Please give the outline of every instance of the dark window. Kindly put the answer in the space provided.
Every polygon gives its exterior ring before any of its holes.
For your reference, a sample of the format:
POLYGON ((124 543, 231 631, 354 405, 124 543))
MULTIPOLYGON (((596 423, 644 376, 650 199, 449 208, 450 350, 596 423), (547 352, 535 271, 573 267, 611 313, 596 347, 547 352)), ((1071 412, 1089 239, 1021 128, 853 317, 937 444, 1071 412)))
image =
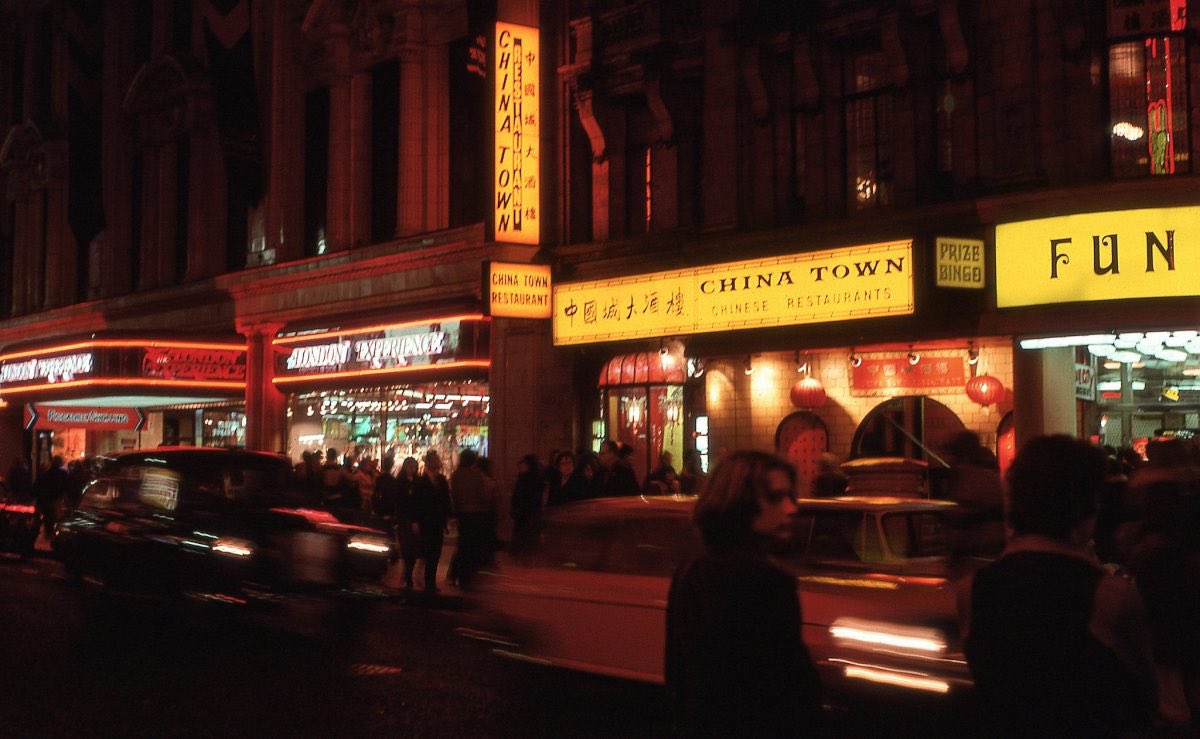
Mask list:
POLYGON ((569 153, 570 173, 567 184, 570 198, 569 237, 570 243, 587 242, 593 240, 593 226, 592 177, 593 157, 590 141, 576 112, 570 114, 570 149, 569 153))
POLYGON ((523 554, 522 559, 536 566, 573 570, 600 571, 604 569, 607 558, 609 543, 615 538, 616 523, 566 520, 556 520, 552 518, 546 521, 537 541, 523 554))
MULTIPOLYGON (((485 216, 485 187, 490 179, 486 174, 490 169, 484 147, 486 139, 484 121, 489 119, 487 115, 486 90, 487 81, 472 70, 470 54, 473 45, 471 37, 465 37, 450 44, 449 94, 450 118, 449 142, 450 157, 449 225, 453 227, 482 222, 485 216)), ((524 176, 537 176, 537 171, 524 176)))
POLYGON ((330 100, 328 87, 324 87, 307 93, 305 101, 304 217, 305 221, 304 244, 306 257, 324 253, 327 221, 327 183, 329 172, 329 128, 330 100))
POLYGON ((1120 177, 1187 173, 1191 171, 1188 102, 1189 89, 1187 44, 1182 36, 1166 35, 1123 42, 1109 46, 1109 69, 1110 145, 1113 176, 1120 177))
POLYGON ((177 52, 185 54, 190 52, 192 43, 192 9, 193 3, 189 0, 174 0, 171 19, 172 48, 177 52))
POLYGON ((848 195, 852 210, 860 210, 890 205, 893 185, 892 95, 888 86, 889 78, 886 60, 881 51, 852 55, 845 64, 844 88, 846 92, 845 113, 846 156, 848 195))
POLYGON ((138 21, 134 23, 133 58, 135 68, 139 67, 149 61, 151 55, 154 7, 153 0, 136 0, 136 6, 134 16, 138 21))
POLYGON ((860 561, 861 536, 864 518, 862 513, 851 511, 817 511, 814 515, 813 529, 807 552, 807 558, 815 560, 832 560, 854 562, 860 561))
POLYGON ((617 573, 644 576, 671 577, 681 563, 699 552, 701 547, 698 535, 687 515, 663 516, 623 521, 609 551, 606 571, 617 573))
POLYGON ((131 280, 130 284, 133 291, 137 291, 140 280, 143 230, 143 213, 144 209, 143 196, 143 175, 144 161, 142 153, 140 149, 134 152, 132 159, 131 183, 129 260, 131 280))
POLYGON ((15 201, 9 201, 7 208, 7 218, 0 221, 0 317, 6 317, 12 314, 13 300, 13 282, 14 278, 13 269, 14 248, 13 239, 13 226, 16 216, 16 206, 15 201))
POLYGON ((25 116, 24 100, 25 92, 25 64, 26 42, 24 33, 15 33, 14 38, 12 81, 12 115, 10 119, 10 123, 16 124, 22 121, 25 116))
MULTIPOLYGON (((177 282, 181 282, 186 278, 188 263, 189 181, 190 175, 190 148, 186 138, 180 138, 177 144, 177 160, 175 186, 176 215, 174 240, 175 276, 177 282)), ((203 248, 202 244, 197 248, 203 248)))
POLYGON ((371 68, 372 92, 371 188, 371 242, 380 242, 394 238, 396 230, 399 130, 399 66, 397 60, 390 59, 371 68))
POLYGON ((29 111, 29 117, 38 123, 45 124, 49 122, 51 114, 51 106, 53 58, 54 26, 52 11, 48 10, 37 15, 36 60, 36 68, 32 71, 36 78, 33 110, 29 111))
POLYGON ((942 516, 932 513, 890 513, 882 516, 882 525, 889 549, 894 556, 906 558, 940 556, 948 554, 948 545, 946 519, 942 516))

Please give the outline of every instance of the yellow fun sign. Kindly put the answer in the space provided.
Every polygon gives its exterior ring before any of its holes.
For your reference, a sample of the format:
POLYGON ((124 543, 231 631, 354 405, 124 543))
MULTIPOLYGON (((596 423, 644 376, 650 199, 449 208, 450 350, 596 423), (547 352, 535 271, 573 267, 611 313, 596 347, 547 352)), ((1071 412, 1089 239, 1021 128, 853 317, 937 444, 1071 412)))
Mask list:
POLYGON ((1191 296, 1200 295, 1200 206, 1187 206, 1080 214, 1003 224, 996 226, 996 261, 997 307, 1004 308, 1045 304, 1138 298, 1191 296))
POLYGON ((795 254, 611 279, 554 285, 553 316, 554 344, 562 345, 847 320, 913 313, 912 241, 893 242, 795 254))
POLYGON ((536 245, 540 238, 539 181, 540 146, 539 142, 540 58, 538 29, 498 21, 494 51, 495 106, 494 111, 495 137, 494 228, 496 241, 536 245))

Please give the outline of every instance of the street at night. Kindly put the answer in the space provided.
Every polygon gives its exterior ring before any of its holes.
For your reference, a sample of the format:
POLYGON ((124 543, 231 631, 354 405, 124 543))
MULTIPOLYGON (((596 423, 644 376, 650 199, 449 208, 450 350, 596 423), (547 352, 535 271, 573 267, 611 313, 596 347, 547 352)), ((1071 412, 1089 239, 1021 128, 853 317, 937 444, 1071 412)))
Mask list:
MULTIPOLYGON (((459 597, 449 595, 436 602, 407 603, 396 597, 365 604, 359 616, 313 611, 291 616, 248 616, 219 607, 172 603, 68 584, 58 563, 46 558, 0 561, 0 617, 3 621, 0 727, 9 736, 434 736, 655 737, 670 733, 661 687, 498 659, 482 643, 462 638, 456 630, 474 622, 459 597)), ((889 735, 936 735, 945 724, 924 712, 863 708, 829 713, 830 736, 871 736, 886 727, 889 735)))

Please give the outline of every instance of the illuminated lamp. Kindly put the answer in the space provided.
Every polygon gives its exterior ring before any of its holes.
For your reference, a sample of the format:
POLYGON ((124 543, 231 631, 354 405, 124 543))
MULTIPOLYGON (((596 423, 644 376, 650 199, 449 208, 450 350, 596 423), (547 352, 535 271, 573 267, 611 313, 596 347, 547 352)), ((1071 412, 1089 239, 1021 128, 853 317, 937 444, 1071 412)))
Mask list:
POLYGON ((790 391, 790 401, 797 408, 817 408, 823 406, 827 399, 827 394, 820 381, 812 377, 804 377, 793 384, 790 391))
POLYGON ((986 406, 997 403, 1004 397, 1005 389, 1000 380, 987 374, 973 377, 967 382, 965 389, 967 396, 973 401, 981 405, 986 406))
POLYGON ((1090 344, 1088 347, 1089 352, 1094 355, 1102 357, 1106 357, 1112 354, 1115 348, 1112 344, 1090 344))

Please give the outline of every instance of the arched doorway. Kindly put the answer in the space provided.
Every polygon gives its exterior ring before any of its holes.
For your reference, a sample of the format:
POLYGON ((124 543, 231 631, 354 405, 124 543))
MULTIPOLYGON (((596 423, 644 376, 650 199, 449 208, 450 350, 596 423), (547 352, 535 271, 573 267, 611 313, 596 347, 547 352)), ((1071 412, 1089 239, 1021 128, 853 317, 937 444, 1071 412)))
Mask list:
POLYGON ((939 451, 954 433, 965 430, 965 425, 951 409, 939 402, 925 396, 902 396, 885 400, 870 411, 857 428, 851 447, 851 458, 891 456, 923 460, 930 464, 930 470, 945 466, 939 451))
POLYGON ((826 426, 819 417, 809 411, 800 411, 788 415, 777 428, 775 442, 777 454, 789 460, 797 470, 799 490, 805 495, 811 487, 811 482, 818 472, 818 463, 822 454, 828 451, 828 434, 826 426))

